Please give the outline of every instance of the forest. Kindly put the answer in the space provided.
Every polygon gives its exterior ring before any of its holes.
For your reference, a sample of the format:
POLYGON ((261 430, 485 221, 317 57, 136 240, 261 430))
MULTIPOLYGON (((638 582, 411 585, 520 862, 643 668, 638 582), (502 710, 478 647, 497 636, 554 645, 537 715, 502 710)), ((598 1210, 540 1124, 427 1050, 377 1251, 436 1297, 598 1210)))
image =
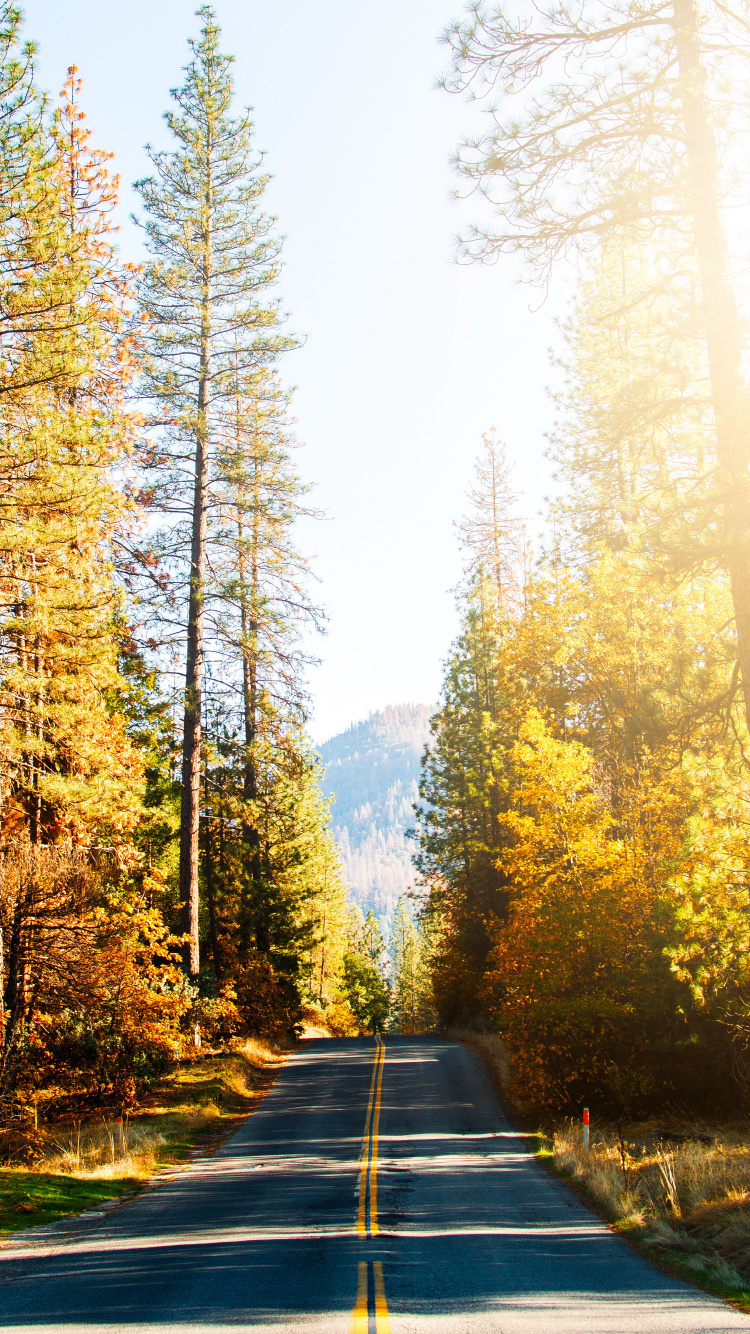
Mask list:
POLYGON ((486 261, 516 252, 542 286, 563 262, 575 270, 575 297, 564 327, 551 455, 558 472, 540 550, 533 552, 513 485, 511 455, 497 431, 485 435, 466 518, 458 526, 465 558, 459 601, 463 623, 446 665, 443 694, 423 764, 417 863, 426 889, 422 917, 433 996, 442 1024, 501 1034, 509 1057, 511 1087, 519 1104, 578 1116, 589 1101, 611 1116, 628 1118, 664 1107, 739 1110, 750 1096, 749 854, 750 512, 746 329, 741 281, 747 198, 747 19, 730 5, 704 12, 689 0, 665 4, 542 6, 517 22, 509 11, 477 5, 446 34, 452 62, 445 86, 474 98, 485 129, 457 153, 458 177, 486 201, 486 219, 463 238, 464 255, 486 261))
POLYGON ((323 1023, 331 1034, 355 1032, 385 1000, 379 929, 347 906, 341 868, 320 786, 320 763, 308 739, 303 629, 318 622, 306 558, 296 545, 296 521, 311 509, 295 463, 296 438, 280 362, 299 342, 285 326, 277 290, 281 247, 275 219, 263 210, 267 181, 248 115, 233 107, 232 58, 224 53, 215 12, 206 5, 166 119, 172 146, 150 154, 152 172, 136 185, 147 260, 138 268, 120 260, 113 217, 119 187, 107 153, 93 148, 75 67, 55 103, 36 86, 35 51, 14 5, 4 5, 0 33, 1 576, 0 673, 2 779, 0 1104, 4 1125, 37 1123, 40 1112, 129 1107, 184 1054, 249 1035, 288 1043, 306 1023, 323 1023))
MULTIPOLYGON (((563 330, 551 457, 558 472, 541 539, 534 546, 502 430, 486 432, 459 537, 464 560, 457 596, 461 622, 424 752, 412 833, 416 888, 400 896, 388 924, 351 902, 309 722, 307 633, 323 622, 298 525, 316 514, 300 472, 285 362, 300 342, 280 307, 281 234, 263 199, 269 179, 249 114, 235 106, 232 66, 214 10, 206 5, 165 118, 171 147, 149 150, 150 173, 136 184, 144 263, 122 261, 113 216, 119 185, 107 153, 93 147, 76 67, 55 103, 39 87, 21 13, 8 3, 0 11, 0 724, 2 849, 0 859, 0 1120, 37 1126, 40 1107, 62 1114, 131 1106, 185 1055, 250 1037, 290 1044, 302 1033, 465 1032, 500 1036, 509 1062, 508 1091, 518 1106, 572 1114, 588 1099, 621 1118, 668 1105, 745 1107, 750 1096, 750 486, 745 314, 739 277, 746 210, 747 20, 729 8, 702 15, 692 1, 598 3, 585 9, 559 2, 522 19, 477 3, 448 32, 447 92, 470 95, 485 129, 457 151, 458 182, 480 201, 476 224, 461 238, 461 259, 488 263, 518 253, 542 289, 562 266, 575 287, 563 330)), ((366 820, 369 790, 383 800, 376 748, 358 753, 356 729, 328 746, 358 779, 345 801, 366 820)))

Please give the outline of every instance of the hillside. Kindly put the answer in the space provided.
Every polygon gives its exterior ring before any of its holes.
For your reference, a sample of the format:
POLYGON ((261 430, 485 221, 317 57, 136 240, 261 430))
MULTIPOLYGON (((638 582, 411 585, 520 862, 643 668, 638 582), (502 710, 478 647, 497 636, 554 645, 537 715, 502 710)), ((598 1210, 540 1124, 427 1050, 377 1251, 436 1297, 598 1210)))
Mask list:
POLYGON ((413 823, 412 805, 416 800, 421 755, 429 734, 430 709, 424 705, 393 705, 354 725, 319 747, 325 766, 324 791, 335 798, 332 810, 332 825, 341 850, 351 895, 366 913, 371 907, 377 916, 389 923, 398 897, 415 882, 411 858, 412 845, 404 833, 413 823))

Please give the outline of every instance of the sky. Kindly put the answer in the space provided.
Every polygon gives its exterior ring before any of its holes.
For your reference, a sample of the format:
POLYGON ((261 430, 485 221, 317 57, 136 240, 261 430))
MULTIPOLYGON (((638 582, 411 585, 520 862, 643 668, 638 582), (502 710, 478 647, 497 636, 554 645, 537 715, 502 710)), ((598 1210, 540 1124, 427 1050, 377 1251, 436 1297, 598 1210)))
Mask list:
MULTIPOLYGON (((321 662, 310 670, 313 739, 319 743, 386 704, 437 701, 445 658, 457 625, 453 593, 462 565, 452 524, 461 517, 482 434, 493 426, 507 442, 516 464, 515 481, 533 526, 551 482, 543 438, 552 421, 548 348, 556 339, 554 300, 519 282, 521 268, 513 257, 491 266, 455 262, 455 235, 478 208, 472 201, 455 203, 451 155, 461 138, 479 129, 478 109, 434 86, 448 55, 437 39, 447 23, 461 13, 461 0, 264 0, 215 0, 226 52, 234 54, 238 104, 253 106, 257 144, 273 177, 265 199, 286 239, 280 290, 290 329, 304 337, 303 346, 285 359, 281 374, 294 386, 301 473, 315 486, 312 501, 327 518, 301 525, 300 540, 318 576, 317 595, 327 614, 327 632, 308 643, 321 662)), ((137 203, 130 184, 150 171, 144 144, 166 147, 170 138, 162 118, 188 57, 187 37, 199 33, 192 0, 27 0, 26 33, 39 44, 39 80, 56 95, 73 63, 84 79, 83 100, 96 146, 112 151, 123 183, 122 250, 128 259, 142 259, 140 233, 128 220, 137 203)))

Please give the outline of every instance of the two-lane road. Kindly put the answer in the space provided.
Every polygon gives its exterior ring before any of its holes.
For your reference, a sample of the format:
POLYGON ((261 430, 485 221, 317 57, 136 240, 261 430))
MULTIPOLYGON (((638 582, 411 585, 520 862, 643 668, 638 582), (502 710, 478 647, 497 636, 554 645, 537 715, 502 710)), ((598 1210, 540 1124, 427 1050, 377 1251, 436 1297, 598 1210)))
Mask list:
POLYGON ((463 1046, 436 1038, 390 1038, 308 1042, 292 1056, 265 1101, 222 1149, 103 1218, 71 1221, 0 1248, 0 1328, 21 1331, 132 1331, 272 1329, 320 1334, 637 1334, 750 1334, 750 1318, 654 1270, 540 1169, 512 1129, 481 1066, 463 1046))

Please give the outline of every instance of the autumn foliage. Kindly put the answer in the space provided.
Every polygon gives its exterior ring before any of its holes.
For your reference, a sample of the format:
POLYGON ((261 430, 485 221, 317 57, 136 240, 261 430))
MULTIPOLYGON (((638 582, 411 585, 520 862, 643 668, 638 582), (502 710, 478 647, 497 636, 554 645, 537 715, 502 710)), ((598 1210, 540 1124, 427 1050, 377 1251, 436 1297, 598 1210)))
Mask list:
MULTIPOLYGON (((518 1103, 571 1111, 588 1102, 622 1115, 671 1102, 733 1105, 748 1092, 746 927, 748 895, 746 724, 737 686, 731 604, 722 571, 672 572, 635 529, 631 541, 611 543, 575 530, 600 495, 599 522, 614 505, 602 459, 568 450, 568 464, 575 487, 568 508, 557 515, 558 544, 529 567, 519 546, 515 584, 501 602, 490 562, 475 564, 463 591, 464 625, 448 664, 442 701, 423 766, 419 867, 430 892, 425 907, 442 925, 431 969, 442 1023, 500 1031, 508 1050, 518 1103)), ((565 428, 573 434, 604 385, 579 363, 577 413, 565 428)), ((508 498, 495 508, 498 523, 515 522, 508 498)), ((485 539, 469 523, 462 529, 468 542, 485 539)))
POLYGON ((274 362, 295 340, 278 332, 277 298, 264 292, 277 280, 279 243, 260 202, 268 178, 258 171, 249 118, 232 119, 231 59, 220 51, 220 30, 208 6, 171 125, 177 154, 154 156, 157 181, 141 183, 150 258, 139 271, 120 260, 113 217, 119 186, 84 120, 82 83, 73 67, 55 108, 35 85, 33 48, 22 44, 20 14, 8 4, 0 7, 0 979, 0 1133, 49 1115, 110 1104, 126 1109, 182 1053, 244 1033, 289 1039, 308 1015, 343 1032, 357 1029, 341 975, 347 935, 344 887, 305 727, 306 699, 298 627, 317 616, 306 590, 306 564, 291 536, 305 490, 294 470, 288 396, 274 362), (191 351, 176 303, 201 295, 206 225, 221 236, 197 333, 215 370, 192 394, 191 351), (196 586, 189 533, 179 516, 180 500, 193 492, 202 481, 200 577, 196 586), (206 221, 202 171, 218 173, 210 194, 215 215, 206 221), (180 887, 180 846, 188 849, 189 909, 180 887), (185 249, 185 226, 174 239, 175 210, 197 224, 185 249), (216 153, 206 164, 195 145, 206 128, 216 153), (192 745, 188 779, 178 780, 178 756, 192 745), (200 651, 195 646, 196 604, 202 617, 200 651), (169 172, 184 167, 176 194, 169 172))

